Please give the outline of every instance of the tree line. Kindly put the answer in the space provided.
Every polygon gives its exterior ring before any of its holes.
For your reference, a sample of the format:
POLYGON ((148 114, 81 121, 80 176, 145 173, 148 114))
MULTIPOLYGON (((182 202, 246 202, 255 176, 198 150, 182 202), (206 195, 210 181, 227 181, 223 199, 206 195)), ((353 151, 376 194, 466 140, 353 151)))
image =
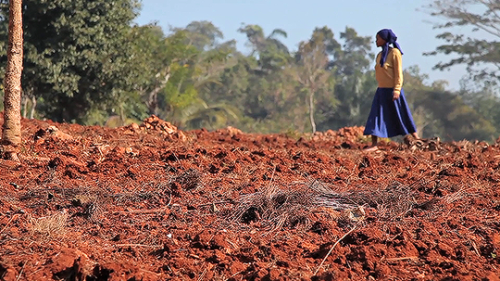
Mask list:
MULTIPOLYGON (((237 49, 235 40, 226 39, 220 29, 209 21, 194 21, 186 26, 164 30, 156 24, 138 25, 132 23, 140 12, 140 3, 136 0, 95 1, 75 0, 23 0, 24 56, 23 60, 21 113, 25 117, 93 125, 119 126, 137 122, 153 114, 186 130, 204 127, 213 130, 231 125, 247 132, 310 132, 364 125, 377 84, 374 73, 375 52, 372 35, 361 35, 351 26, 337 32, 325 26, 315 28, 309 37, 300 42, 297 50, 291 50, 281 41, 288 36, 283 29, 265 30, 257 24, 243 24, 236 30, 246 36, 249 54, 237 49)), ((406 67, 404 88, 418 128, 424 138, 437 136, 445 140, 475 139, 491 141, 500 136, 500 100, 495 87, 500 74, 495 70, 500 60, 499 43, 448 32, 448 27, 467 26, 473 31, 480 28, 500 38, 499 6, 486 1, 454 0, 450 1, 436 1, 428 6, 426 11, 442 19, 443 23, 435 27, 445 29, 439 37, 444 43, 425 55, 454 54, 457 58, 435 65, 438 70, 461 64, 468 68, 470 76, 463 78, 461 90, 454 92, 446 90, 447 81, 433 81, 416 66, 406 67), (480 4, 484 7, 482 15, 467 12, 471 4, 480 4)), ((9 13, 8 1, 0 0, 0 80, 5 76, 7 58, 9 13)))

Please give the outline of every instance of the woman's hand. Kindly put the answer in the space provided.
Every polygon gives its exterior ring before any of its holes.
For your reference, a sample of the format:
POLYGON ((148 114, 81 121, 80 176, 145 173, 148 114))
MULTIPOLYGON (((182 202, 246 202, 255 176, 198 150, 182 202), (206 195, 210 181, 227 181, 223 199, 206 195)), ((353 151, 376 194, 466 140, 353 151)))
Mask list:
POLYGON ((394 101, 398 99, 400 95, 400 92, 399 91, 395 91, 394 90, 393 95, 392 101, 394 101))

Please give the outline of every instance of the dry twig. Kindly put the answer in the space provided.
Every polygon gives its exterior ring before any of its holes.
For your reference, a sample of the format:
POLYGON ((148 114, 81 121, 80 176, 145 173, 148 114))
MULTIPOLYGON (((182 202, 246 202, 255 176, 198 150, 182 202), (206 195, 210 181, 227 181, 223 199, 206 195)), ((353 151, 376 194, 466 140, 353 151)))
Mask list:
POLYGON ((119 211, 111 212, 114 214, 144 214, 157 213, 161 213, 166 211, 166 208, 157 208, 155 209, 149 209, 143 210, 144 209, 135 210, 119 211))
POLYGON ((354 227, 345 234, 341 238, 337 240, 333 246, 332 246, 327 254, 320 264, 316 270, 313 275, 314 276, 318 273, 319 269, 323 266, 324 263, 331 253, 338 243, 339 243, 353 231, 357 228, 357 225, 354 226, 354 227))
POLYGON ((23 265, 18 276, 17 275, 16 281, 20 280, 21 277, 23 273, 24 269, 26 265, 29 261, 25 261, 23 265))
POLYGON ((113 246, 120 247, 143 247, 156 248, 163 247, 163 245, 152 245, 136 244, 116 244, 113 246))
POLYGON ((9 220, 5 226, 0 232, 0 234, 4 232, 6 229, 16 216, 18 216, 18 214, 14 214, 16 215, 13 215, 11 219, 9 220))

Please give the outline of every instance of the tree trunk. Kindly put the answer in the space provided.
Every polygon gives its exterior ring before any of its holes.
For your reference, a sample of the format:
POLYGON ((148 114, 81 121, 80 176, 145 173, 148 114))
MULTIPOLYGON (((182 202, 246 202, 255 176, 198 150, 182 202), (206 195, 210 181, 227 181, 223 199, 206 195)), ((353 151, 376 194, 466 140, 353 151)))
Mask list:
POLYGON ((126 120, 127 119, 126 116, 124 108, 124 104, 123 101, 120 105, 119 111, 120 121, 120 126, 125 126, 126 120))
POLYGON ((5 74, 4 85, 5 96, 4 99, 4 119, 2 139, 1 143, 3 148, 4 158, 19 161, 18 156, 21 140, 21 77, 23 65, 23 40, 22 17, 22 0, 10 0, 9 13, 8 43, 7 56, 7 65, 5 74))
POLYGON ((32 101, 31 99, 32 103, 32 104, 30 112, 30 117, 28 118, 33 119, 34 119, 34 117, 36 110, 37 100, 35 96, 33 94, 32 96, 32 101))
POLYGON ((312 89, 310 89, 309 94, 309 117, 312 129, 312 130, 313 135, 316 131, 316 126, 314 118, 314 90, 312 89))
POLYGON ((163 89, 164 89, 169 80, 170 76, 170 68, 167 68, 167 73, 165 76, 163 82, 162 80, 159 86, 158 86, 149 93, 149 99, 147 104, 150 114, 153 114, 158 115, 157 110, 158 112, 158 101, 157 97, 159 92, 163 89))

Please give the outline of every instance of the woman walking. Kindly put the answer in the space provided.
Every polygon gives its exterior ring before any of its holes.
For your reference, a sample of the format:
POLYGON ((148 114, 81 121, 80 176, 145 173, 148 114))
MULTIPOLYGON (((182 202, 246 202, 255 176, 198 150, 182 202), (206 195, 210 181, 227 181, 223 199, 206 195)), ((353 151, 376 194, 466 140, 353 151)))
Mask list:
POLYGON ((404 95, 403 88, 402 52, 399 45, 396 41, 398 37, 389 29, 383 29, 378 32, 376 36, 376 43, 377 47, 382 47, 382 51, 377 56, 375 70, 378 86, 364 131, 364 135, 372 135, 372 144, 364 151, 374 151, 378 150, 377 144, 379 137, 385 138, 389 138, 401 135, 406 135, 411 134, 415 139, 419 139, 414 121, 404 95))

